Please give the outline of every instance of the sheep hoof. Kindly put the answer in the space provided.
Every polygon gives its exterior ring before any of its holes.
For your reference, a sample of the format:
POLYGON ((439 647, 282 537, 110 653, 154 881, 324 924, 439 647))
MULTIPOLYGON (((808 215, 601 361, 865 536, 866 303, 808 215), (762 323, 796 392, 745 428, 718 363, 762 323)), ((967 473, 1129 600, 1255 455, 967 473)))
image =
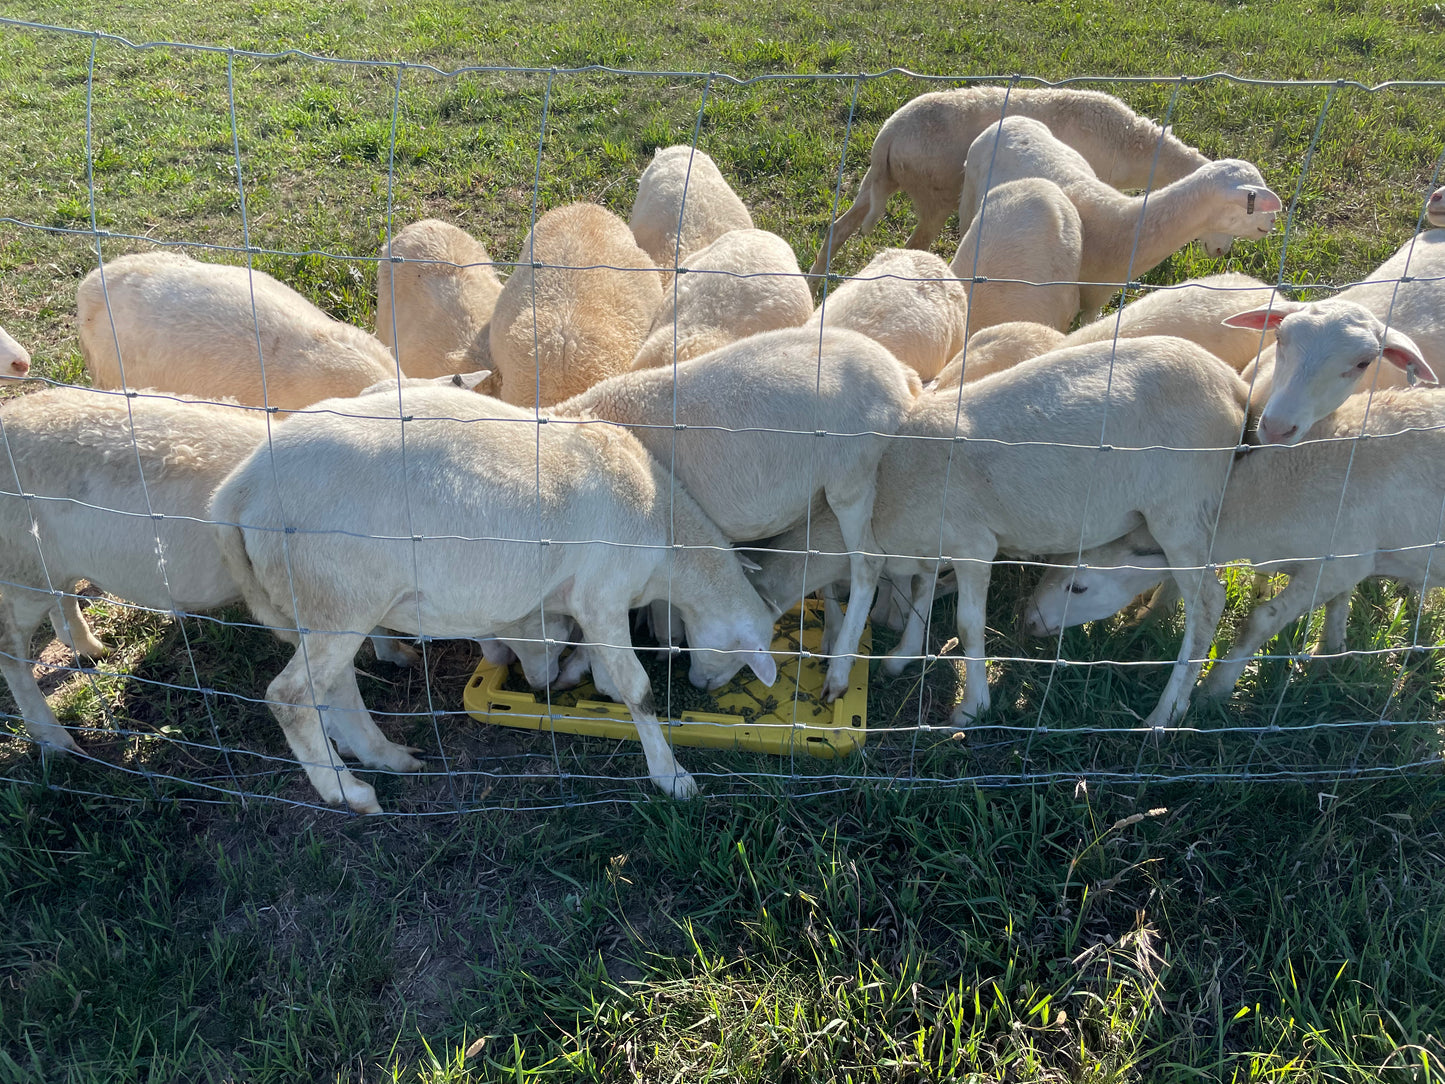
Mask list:
POLYGON ((695 780, 690 774, 684 770, 679 769, 674 775, 658 775, 652 777, 655 784, 672 798, 676 800, 686 800, 696 797, 699 793, 699 789, 695 780))
POLYGON ((31 729, 31 737, 38 743, 43 753, 67 754, 74 753, 78 754, 82 751, 71 735, 63 727, 55 726, 42 729, 37 728, 31 729))
POLYGON ((894 677, 901 675, 914 660, 906 657, 897 657, 889 655, 885 657, 882 663, 882 670, 886 675, 894 677))
POLYGON ((378 637, 372 640, 378 660, 405 667, 418 667, 421 663, 421 654, 408 644, 396 639, 378 637))

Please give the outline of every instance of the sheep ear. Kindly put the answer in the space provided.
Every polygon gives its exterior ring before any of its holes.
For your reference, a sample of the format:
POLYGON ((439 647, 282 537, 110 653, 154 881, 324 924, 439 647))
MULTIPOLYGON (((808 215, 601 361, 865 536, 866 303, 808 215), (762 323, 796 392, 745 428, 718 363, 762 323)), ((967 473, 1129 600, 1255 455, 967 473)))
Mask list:
POLYGON ((771 687, 777 681, 777 667, 776 662, 771 654, 765 651, 743 652, 742 657, 745 663, 765 686, 771 687))
POLYGON ((1300 303, 1276 299, 1271 305, 1235 314, 1226 318, 1221 322, 1226 326, 1254 330, 1275 330, 1285 317, 1303 307, 1300 303))
POLYGON ((1414 342, 1407 334, 1396 329, 1388 328, 1385 333, 1381 351, 1382 356, 1392 364, 1405 371, 1411 378, 1411 383, 1421 382, 1439 385, 1439 379, 1414 342))
POLYGON ((449 378, 442 378, 444 382, 448 382, 457 387, 469 390, 474 390, 492 375, 492 370, 483 370, 455 374, 449 378))
POLYGON ((1267 187, 1252 185, 1240 185, 1236 188, 1241 194, 1246 206, 1247 214, 1264 213, 1277 213, 1283 209, 1283 204, 1279 196, 1267 187))
POLYGON ((737 556, 738 562, 745 572, 753 573, 762 571, 762 566, 748 558, 738 551, 737 556))

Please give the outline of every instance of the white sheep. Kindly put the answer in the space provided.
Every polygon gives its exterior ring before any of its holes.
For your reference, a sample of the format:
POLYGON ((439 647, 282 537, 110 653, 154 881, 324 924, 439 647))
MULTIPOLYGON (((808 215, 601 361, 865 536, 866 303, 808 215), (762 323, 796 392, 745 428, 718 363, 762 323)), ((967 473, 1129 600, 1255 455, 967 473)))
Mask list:
POLYGON ((966 285, 969 335, 1004 322, 1033 321, 1064 332, 1080 309, 1082 264, 1085 236, 1079 211, 1060 187, 1046 178, 1032 177, 1010 181, 990 190, 984 215, 971 216, 950 268, 966 285))
MULTIPOLYGON (((966 668, 965 695, 954 714, 955 723, 974 718, 989 707, 984 648, 984 606, 992 561, 1000 552, 1018 554, 1073 552, 1122 536, 1143 520, 1177 568, 1186 603, 1186 637, 1164 693, 1147 724, 1170 726, 1183 711, 1200 662, 1189 650, 1200 631, 1212 632, 1224 607, 1224 589, 1205 567, 1209 561, 1209 528, 1243 424, 1247 388, 1230 368, 1194 344, 1176 338, 1154 337, 1060 349, 970 385, 967 394, 926 392, 896 435, 880 465, 874 519, 878 543, 888 555, 887 572, 899 583, 914 575, 924 585, 942 560, 951 561, 958 587, 957 633, 966 668)), ((927 590, 915 598, 907 629, 884 667, 895 674, 922 654, 929 601, 927 590)))
POLYGON ((1445 227, 1445 185, 1433 191, 1427 202, 1425 213, 1428 224, 1432 227, 1445 227))
POLYGON ((6 332, 4 328, 0 326, 0 379, 18 379, 28 375, 31 365, 30 352, 6 332))
POLYGON ((1272 359, 1261 358, 1261 365, 1270 364, 1267 377, 1255 383, 1254 402, 1264 401, 1258 416, 1257 435, 1262 444, 1294 444, 1356 391, 1382 390, 1414 377, 1436 385, 1440 381, 1419 345, 1392 321, 1389 326, 1366 307, 1338 296, 1315 302, 1274 301, 1270 306, 1230 316, 1225 323, 1255 331, 1269 327, 1276 335, 1272 359), (1376 365, 1382 358, 1388 365, 1376 365))
POLYGON ((382 251, 377 272, 376 338, 392 349, 404 373, 413 377, 436 377, 490 368, 490 321, 502 286, 485 246, 461 228, 429 218, 401 228, 382 251))
MULTIPOLYGON (((1060 88, 1039 89, 974 86, 920 95, 902 106, 883 124, 872 146, 869 165, 853 205, 834 224, 810 272, 815 275, 825 272, 831 254, 855 232, 871 230, 884 213, 889 196, 901 189, 912 199, 920 219, 907 242, 909 248, 928 248, 938 236, 950 214, 958 208, 969 147, 981 132, 1006 114, 1033 117, 1047 124, 1061 140, 1078 150, 1102 180, 1119 188, 1159 187, 1184 177, 1209 160, 1115 97, 1101 92, 1060 88)), ((1222 255, 1229 249, 1224 239, 1214 240, 1211 255, 1222 255)))
POLYGON ((966 350, 960 351, 938 375, 929 389, 935 391, 958 387, 960 383, 972 382, 1057 348, 1063 344, 1066 335, 1055 328, 1031 321, 1009 321, 992 325, 971 335, 968 340, 966 350))
POLYGON ((326 397, 353 395, 370 384, 397 374, 397 364, 384 344, 370 334, 328 316, 297 293, 265 273, 242 267, 201 262, 174 252, 160 251, 118 257, 89 272, 77 290, 78 330, 82 352, 95 388, 150 388, 214 400, 231 399, 246 405, 298 410, 326 397))
POLYGON ((1266 186, 1258 168, 1243 160, 1227 159, 1206 163, 1188 175, 1142 196, 1127 196, 1098 178, 1081 155, 1055 136, 1046 125, 1026 117, 1010 117, 980 134, 969 150, 964 188, 960 201, 960 219, 977 215, 986 189, 1023 176, 1044 177, 1057 183, 1078 209, 1083 227, 1080 298, 1083 311, 1092 319, 1122 284, 1145 273, 1192 239, 1208 232, 1252 239, 1269 233, 1283 201, 1266 186))
POLYGON ((813 312, 812 296, 790 245, 776 234, 756 229, 733 229, 686 257, 684 269, 663 288, 663 304, 653 319, 650 333, 633 361, 633 368, 647 368, 689 360, 713 349, 757 333, 805 324, 813 312))
MULTIPOLYGON (((1254 448, 1235 463, 1220 512, 1210 560, 1217 562, 1248 558, 1259 571, 1288 573, 1289 585, 1276 596, 1256 605, 1230 651, 1216 662, 1200 691, 1213 699, 1227 696, 1253 655, 1288 624, 1323 603, 1327 609, 1320 654, 1343 654, 1350 596, 1357 584, 1372 576, 1401 580, 1422 594, 1443 579, 1439 551, 1439 522, 1445 503, 1445 479, 1436 466, 1445 455, 1445 391, 1390 389, 1351 397, 1311 431, 1305 444, 1254 448), (1374 439, 1354 439, 1364 431, 1374 439)), ((1055 634, 1061 627, 1107 617, 1148 587, 1168 580, 1170 563, 1144 527, 1124 538, 1083 553, 1076 566, 1072 552, 1065 559, 1070 567, 1050 568, 1027 603, 1025 625, 1034 635, 1055 634)))
POLYGON ((666 273, 729 231, 751 229, 755 226, 747 208, 728 183, 708 154, 691 146, 677 145, 658 149, 639 181, 638 191, 628 224, 638 244, 666 273))
POLYGON ((914 369, 923 381, 932 380, 964 344, 968 319, 967 291, 946 262, 931 253, 907 249, 883 249, 859 273, 828 292, 822 305, 813 313, 806 326, 848 328, 865 334, 890 350, 897 359, 914 369))
POLYGON ((490 330, 490 350, 504 400, 515 405, 546 407, 579 393, 603 379, 628 370, 649 333, 653 317, 663 303, 662 281, 653 260, 636 244, 625 222, 595 204, 575 203, 544 213, 523 241, 519 261, 497 299, 490 330))
POLYGON ((805 518, 814 499, 821 493, 838 519, 851 556, 850 598, 859 604, 849 605, 825 685, 825 697, 835 699, 848 688, 852 654, 856 652, 881 565, 871 525, 878 460, 921 389, 918 377, 872 339, 850 330, 797 328, 756 335, 670 369, 642 369, 605 382, 557 406, 554 416, 604 419, 626 425, 696 501, 732 542, 773 537, 805 518))
MULTIPOLYGON (((592 662, 632 712, 653 782, 675 797, 692 795, 696 784, 677 764, 658 723, 647 675, 631 648, 627 608, 669 595, 686 617, 692 647, 691 680, 715 688, 746 664, 768 685, 777 677, 770 648, 773 613, 754 592, 722 534, 638 442, 613 425, 540 424, 533 412, 442 387, 408 387, 400 393, 407 426, 405 469, 398 451, 397 400, 386 393, 357 401, 328 401, 328 411, 294 418, 223 483, 213 500, 212 519, 242 527, 219 527, 222 554, 258 619, 285 629, 303 628, 297 653, 267 688, 267 697, 295 755, 323 800, 364 812, 379 811, 374 791, 342 767, 316 718, 315 703, 335 703, 362 637, 375 623, 426 635, 478 637, 543 611, 570 613, 580 625, 592 662), (338 417, 341 411, 378 417, 338 417)), ((393 769, 421 768, 404 748, 391 746, 393 769)), ((369 718, 359 699, 342 705, 360 720, 369 718)))

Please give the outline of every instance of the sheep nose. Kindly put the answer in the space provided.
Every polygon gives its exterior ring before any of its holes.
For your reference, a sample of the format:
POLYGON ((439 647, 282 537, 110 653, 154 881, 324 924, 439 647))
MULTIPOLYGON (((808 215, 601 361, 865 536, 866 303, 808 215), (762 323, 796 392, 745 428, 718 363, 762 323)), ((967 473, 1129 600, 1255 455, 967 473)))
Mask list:
POLYGON ((1287 428, 1276 428, 1272 422, 1265 418, 1261 418, 1258 427, 1258 432, 1263 444, 1280 444, 1287 441, 1298 432, 1298 425, 1291 425, 1287 428))
POLYGON ((12 362, 10 367, 15 374, 19 375, 23 375, 27 374, 31 366, 30 361, 23 359, 17 359, 12 362))

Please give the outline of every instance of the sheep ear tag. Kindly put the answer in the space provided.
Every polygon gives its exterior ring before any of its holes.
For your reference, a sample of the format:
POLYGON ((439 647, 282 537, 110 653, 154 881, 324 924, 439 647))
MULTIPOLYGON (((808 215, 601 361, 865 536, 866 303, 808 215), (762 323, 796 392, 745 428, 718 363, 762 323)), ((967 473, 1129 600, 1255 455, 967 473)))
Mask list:
POLYGON ((742 653, 742 658, 744 662, 753 672, 761 683, 766 686, 770 687, 777 681, 777 665, 772 655, 766 651, 752 651, 742 653))
POLYGON ((1225 318, 1222 322, 1225 326, 1254 330, 1275 330, 1285 317, 1302 306, 1296 303, 1276 299, 1271 305, 1239 313, 1225 318))
POLYGON ((1245 193, 1245 211, 1247 215, 1277 213, 1283 209, 1283 204, 1279 196, 1270 189, 1254 185, 1242 185, 1238 188, 1245 193))
POLYGON ((466 373, 458 373, 448 378, 442 378, 448 382, 457 387, 469 390, 474 390, 484 381, 492 375, 492 371, 485 369, 466 373))
POLYGON ((1438 385, 1439 379, 1414 342, 1407 334, 1390 328, 1385 335, 1381 353, 1383 358, 1405 372, 1409 385, 1414 386, 1419 383, 1438 385))

